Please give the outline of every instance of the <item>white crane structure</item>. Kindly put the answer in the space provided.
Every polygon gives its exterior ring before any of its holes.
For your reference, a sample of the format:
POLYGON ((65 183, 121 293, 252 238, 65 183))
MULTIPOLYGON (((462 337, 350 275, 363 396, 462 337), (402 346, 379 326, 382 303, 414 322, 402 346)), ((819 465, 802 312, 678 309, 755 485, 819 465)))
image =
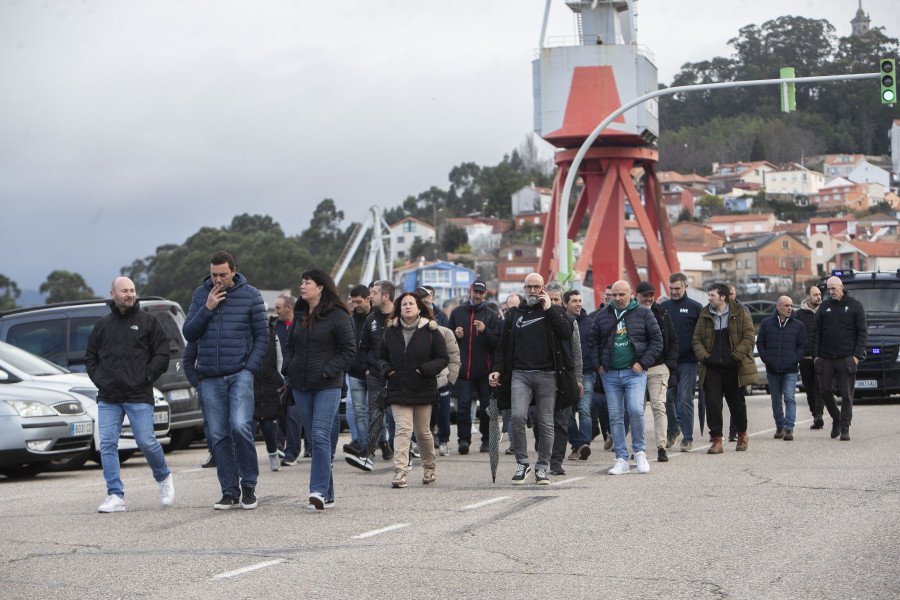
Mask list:
POLYGON ((391 240, 390 231, 382 216, 378 206, 371 206, 365 220, 356 226, 342 252, 332 273, 335 282, 339 283, 362 241, 371 230, 372 234, 369 243, 361 279, 358 283, 367 284, 374 279, 376 265, 378 269, 378 278, 389 280, 392 275, 392 266, 386 258, 391 253, 385 251, 385 243, 390 244, 391 240))

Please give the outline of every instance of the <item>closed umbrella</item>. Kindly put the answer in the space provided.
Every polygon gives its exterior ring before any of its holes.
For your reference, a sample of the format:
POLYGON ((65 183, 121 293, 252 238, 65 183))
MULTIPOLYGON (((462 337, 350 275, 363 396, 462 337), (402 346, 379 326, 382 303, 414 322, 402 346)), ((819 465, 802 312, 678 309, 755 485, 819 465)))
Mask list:
POLYGON ((489 455, 492 478, 493 482, 496 482, 496 475, 499 462, 500 426, 500 413, 496 396, 492 391, 487 411, 489 419, 489 455))

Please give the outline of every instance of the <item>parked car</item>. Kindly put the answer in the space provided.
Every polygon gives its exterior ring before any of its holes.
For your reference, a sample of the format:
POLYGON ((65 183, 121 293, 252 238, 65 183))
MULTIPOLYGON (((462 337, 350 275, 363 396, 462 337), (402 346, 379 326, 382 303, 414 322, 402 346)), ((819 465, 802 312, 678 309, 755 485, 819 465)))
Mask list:
MULTIPOLYGON (((40 389, 50 389, 78 394, 87 413, 94 421, 95 425, 91 447, 85 453, 53 459, 47 470, 61 470, 81 467, 89 458, 100 463, 99 450, 99 440, 97 396, 98 391, 86 373, 73 373, 49 361, 6 343, 0 341, 0 383, 40 389)), ((170 409, 161 391, 154 389, 154 395, 156 403, 154 413, 154 431, 161 444, 168 442, 170 409)), ((119 441, 120 461, 125 461, 136 453, 138 449, 126 415, 119 441)))
MULTIPOLYGON (((87 413, 78 395, 69 392, 15 385, 1 385, 0 390, 0 473, 9 477, 32 477, 44 470, 52 459, 83 453, 89 449, 94 431, 94 421, 87 413)), ((0 380, 4 375, 0 371, 0 380)))
MULTIPOLYGON (((97 320, 109 313, 110 308, 106 301, 99 300, 69 302, 15 309, 0 313, 0 341, 4 341, 49 360, 69 370, 79 372, 85 372, 84 356, 88 338, 97 320)), ((185 317, 182 308, 177 303, 157 297, 139 298, 141 309, 155 315, 163 326, 169 341, 170 361, 168 371, 153 383, 164 395, 171 409, 170 443, 165 447, 167 451, 187 448, 195 437, 202 437, 202 415, 196 390, 191 386, 182 370, 181 360, 184 352, 185 342, 181 330, 185 317)))

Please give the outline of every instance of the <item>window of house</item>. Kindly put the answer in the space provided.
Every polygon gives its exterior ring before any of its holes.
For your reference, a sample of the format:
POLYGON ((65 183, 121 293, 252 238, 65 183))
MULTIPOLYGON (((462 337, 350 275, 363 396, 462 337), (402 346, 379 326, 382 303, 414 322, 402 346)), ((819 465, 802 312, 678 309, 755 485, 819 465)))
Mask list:
POLYGON ((400 249, 397 253, 398 258, 403 258, 405 255, 405 251, 401 250, 400 249))
POLYGON ((400 245, 401 244, 405 243, 405 236, 399 236, 397 237, 397 241, 400 245))
POLYGON ((754 227, 754 231, 756 231, 758 232, 763 230, 763 226, 760 224, 755 224, 754 227))
POLYGON ((734 227, 734 231, 737 232, 742 232, 742 225, 738 224, 737 223, 734 227))
POLYGON ((790 244, 788 239, 783 239, 782 242, 782 248, 785 249, 790 249, 790 244))
POLYGON ((422 271, 422 280, 423 284, 427 284, 435 286, 450 286, 452 273, 449 269, 427 269, 422 271))
POLYGON ((780 258, 779 261, 779 268, 781 269, 785 269, 786 267, 786 261, 784 258, 780 258))
POLYGON ((408 220, 403 223, 403 228, 401 229, 405 232, 415 232, 416 230, 416 224, 414 221, 408 220))
POLYGON ((823 243, 821 240, 816 242, 816 248, 821 249, 824 247, 823 243))
POLYGON ((683 227, 682 230, 682 234, 684 235, 688 235, 689 233, 689 227, 683 227))

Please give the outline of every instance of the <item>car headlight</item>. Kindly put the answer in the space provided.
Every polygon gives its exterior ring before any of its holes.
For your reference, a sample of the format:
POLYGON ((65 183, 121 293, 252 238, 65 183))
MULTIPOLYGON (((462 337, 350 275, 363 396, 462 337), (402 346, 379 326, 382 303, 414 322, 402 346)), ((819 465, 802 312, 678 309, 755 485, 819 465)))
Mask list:
POLYGON ((165 396, 162 391, 154 387, 153 390, 154 404, 159 405, 165 401, 165 396))
POLYGON ((21 417, 55 416, 57 413, 49 406, 40 402, 20 400, 6 400, 7 404, 11 405, 21 417))

